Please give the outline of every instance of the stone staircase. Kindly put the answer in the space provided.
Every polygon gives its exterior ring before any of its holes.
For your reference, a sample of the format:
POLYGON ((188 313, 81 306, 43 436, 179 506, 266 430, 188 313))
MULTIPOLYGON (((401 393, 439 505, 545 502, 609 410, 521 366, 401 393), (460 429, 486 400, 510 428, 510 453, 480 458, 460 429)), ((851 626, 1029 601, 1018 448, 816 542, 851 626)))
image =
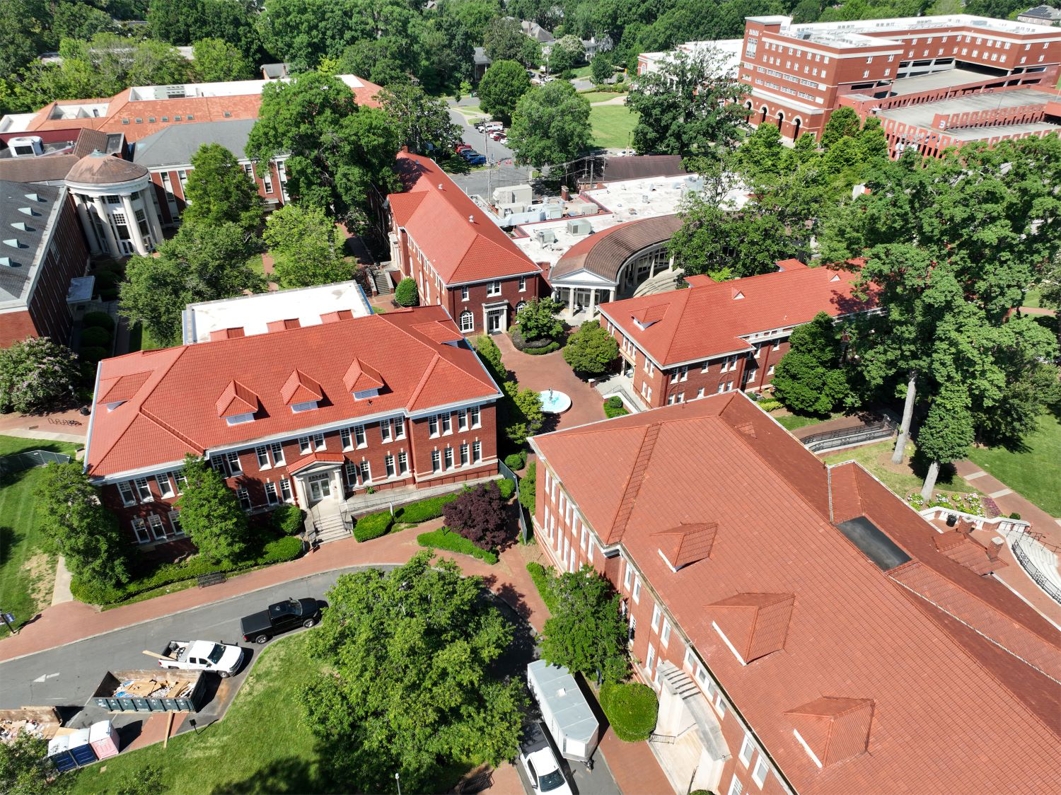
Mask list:
POLYGON ((351 537, 341 513, 336 512, 317 516, 311 513, 307 524, 311 524, 309 538, 312 543, 312 529, 314 525, 317 532, 316 541, 322 544, 351 537))
POLYGON ((370 271, 377 294, 382 295, 392 294, 394 290, 393 284, 388 272, 397 272, 396 269, 388 269, 386 266, 390 264, 386 263, 382 266, 375 267, 370 271))

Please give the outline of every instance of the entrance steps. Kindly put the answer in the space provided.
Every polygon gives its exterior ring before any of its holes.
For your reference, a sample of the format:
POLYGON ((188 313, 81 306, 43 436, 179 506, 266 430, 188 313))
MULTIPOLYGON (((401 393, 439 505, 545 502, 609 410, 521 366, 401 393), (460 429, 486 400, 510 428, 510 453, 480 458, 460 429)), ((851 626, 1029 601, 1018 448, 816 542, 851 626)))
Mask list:
MULTIPOLYGON (((350 532, 347 528, 342 515, 339 513, 323 514, 318 517, 314 517, 314 525, 317 531, 316 541, 322 544, 350 537, 350 532)), ((310 540, 313 540, 311 535, 310 540)))

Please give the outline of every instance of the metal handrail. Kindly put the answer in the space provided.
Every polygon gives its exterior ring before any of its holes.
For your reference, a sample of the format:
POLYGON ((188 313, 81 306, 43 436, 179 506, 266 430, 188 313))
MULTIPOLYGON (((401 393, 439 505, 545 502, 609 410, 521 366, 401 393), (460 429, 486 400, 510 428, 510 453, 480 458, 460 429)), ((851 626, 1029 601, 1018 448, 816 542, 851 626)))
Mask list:
POLYGON ((808 435, 800 440, 811 452, 817 452, 830 442, 835 441, 849 442, 880 438, 890 436, 894 429, 894 425, 885 420, 874 424, 841 429, 808 435))
POLYGON ((1052 599, 1061 604, 1061 589, 1050 582, 1041 574, 1038 568, 1021 548, 1023 537, 1017 539, 1012 546, 1014 554, 1023 569, 1043 591, 1047 593, 1052 599))

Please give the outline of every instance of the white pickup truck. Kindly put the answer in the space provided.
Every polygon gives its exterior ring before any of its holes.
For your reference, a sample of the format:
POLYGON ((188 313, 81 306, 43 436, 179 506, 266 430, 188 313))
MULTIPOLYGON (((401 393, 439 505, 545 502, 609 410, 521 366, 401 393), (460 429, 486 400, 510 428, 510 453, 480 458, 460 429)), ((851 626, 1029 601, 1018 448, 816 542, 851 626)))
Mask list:
POLYGON ((158 659, 158 664, 164 668, 191 670, 202 670, 215 672, 224 678, 232 675, 238 670, 243 660, 244 650, 239 646, 201 640, 189 641, 172 640, 166 647, 161 655, 148 651, 143 653, 158 659))

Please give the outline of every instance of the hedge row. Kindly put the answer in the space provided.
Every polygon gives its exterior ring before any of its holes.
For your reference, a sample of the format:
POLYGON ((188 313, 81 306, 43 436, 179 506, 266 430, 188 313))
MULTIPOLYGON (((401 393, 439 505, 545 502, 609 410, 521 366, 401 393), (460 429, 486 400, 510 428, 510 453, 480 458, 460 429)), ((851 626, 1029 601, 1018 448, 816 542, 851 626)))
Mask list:
POLYGON ((484 550, 478 547, 469 540, 445 527, 434 531, 417 535, 417 541, 420 546, 429 548, 440 549, 473 556, 493 565, 499 561, 496 553, 490 550, 484 550))
POLYGON ((628 742, 638 742, 648 739, 656 724, 658 708, 656 693, 649 686, 639 683, 627 683, 617 684, 605 682, 600 691, 600 704, 613 730, 619 739, 628 742))
POLYGON ((627 415, 629 413, 622 401, 618 396, 611 396, 604 401, 604 412, 607 418, 612 418, 627 415))
POLYGON ((550 568, 547 568, 536 562, 529 562, 526 567, 544 603, 551 613, 555 613, 557 606, 557 600, 552 583, 556 573, 550 568))
POLYGON ((298 534, 304 529, 304 512, 298 506, 291 504, 285 504, 273 511, 270 519, 277 532, 286 536, 298 534))
POLYGON ((410 524, 418 524, 433 519, 441 517, 445 506, 454 501, 460 496, 460 492, 455 492, 425 499, 404 506, 396 510, 395 520, 410 524))
POLYGON ((380 537, 387 533, 395 521, 389 509, 366 515, 357 520, 353 532, 354 536, 358 542, 363 542, 380 537))
POLYGON ((525 347, 522 352, 529 355, 545 355, 557 351, 562 347, 560 342, 552 341, 548 345, 541 347, 525 347))

